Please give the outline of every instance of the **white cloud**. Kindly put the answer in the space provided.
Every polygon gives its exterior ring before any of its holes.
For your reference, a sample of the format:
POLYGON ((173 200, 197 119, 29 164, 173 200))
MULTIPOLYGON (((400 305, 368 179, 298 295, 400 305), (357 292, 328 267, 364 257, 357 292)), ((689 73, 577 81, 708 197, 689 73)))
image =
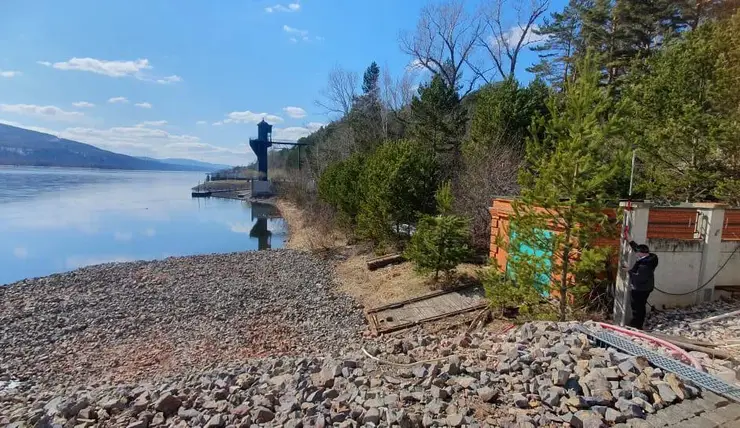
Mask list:
POLYGON ((319 122, 311 122, 306 125, 307 126, 299 127, 273 128, 273 138, 277 140, 284 140, 295 141, 303 137, 305 137, 316 131, 327 124, 319 122))
POLYGON ((131 240, 133 236, 132 233, 128 232, 118 232, 118 231, 114 233, 114 239, 117 241, 122 242, 126 242, 131 240))
POLYGON ((162 84, 170 84, 177 83, 182 81, 181 77, 177 75, 170 75, 172 76, 167 76, 163 78, 159 79, 156 80, 157 83, 162 84))
MULTIPOLYGON (((515 48, 521 37, 524 32, 523 28, 519 26, 515 26, 510 28, 507 32, 503 34, 503 38, 510 48, 515 48)), ((538 44, 548 39, 548 35, 541 35, 535 34, 535 31, 539 29, 538 25, 534 24, 530 28, 527 33, 522 42, 522 46, 527 46, 533 44, 538 44)), ((498 45, 500 43, 493 36, 489 36, 489 43, 494 46, 498 45)))
POLYGON ((425 69, 425 67, 420 59, 416 58, 417 59, 413 59, 406 67, 406 70, 409 71, 421 70, 425 69))
POLYGON ((112 104, 119 103, 127 103, 129 102, 127 98, 125 97, 111 97, 113 98, 109 98, 107 102, 112 104))
POLYGON ((141 108, 150 109, 151 109, 153 105, 147 102, 142 102, 141 103, 137 103, 134 105, 141 108))
POLYGON ((325 38, 318 36, 314 36, 313 38, 309 35, 309 31, 296 28, 285 25, 283 27, 283 31, 290 35, 289 40, 294 43, 301 41, 309 42, 313 40, 318 41, 323 41, 325 38))
POLYGON ((72 121, 80 118, 84 116, 82 112, 67 111, 55 106, 43 106, 28 104, 0 104, 0 112, 16 114, 21 115, 41 117, 46 119, 72 121))
POLYGON ((145 121, 140 123, 135 126, 138 127, 145 127, 149 126, 154 127, 159 127, 167 125, 169 123, 165 120, 161 120, 157 121, 145 121))
POLYGON ((254 113, 248 110, 247 111, 237 112, 232 112, 227 115, 227 119, 214 123, 213 126, 219 126, 226 123, 258 123, 263 119, 269 123, 282 123, 284 119, 278 116, 266 113, 254 113))
POLYGON ((280 12, 298 12, 301 7, 299 3, 295 2, 296 3, 291 3, 286 6, 279 4, 273 5, 275 6, 266 7, 265 10, 267 13, 280 12))
POLYGON ((75 107, 82 108, 91 108, 95 106, 95 104, 89 102, 83 101, 78 101, 80 102, 75 102, 71 104, 75 107))
POLYGON ((133 76, 139 78, 143 78, 142 71, 153 68, 147 59, 127 60, 117 60, 111 61, 92 58, 80 58, 74 57, 67 61, 58 62, 51 64, 47 62, 37 62, 40 64, 48 66, 61 70, 70 70, 90 72, 111 77, 118 77, 133 76))
POLYGON ((23 74, 19 71, 5 70, 6 71, 0 70, 0 77, 7 78, 11 78, 16 77, 21 75, 23 74))
POLYGON ((286 107, 282 109, 289 117, 299 119, 304 118, 307 114, 305 110, 303 108, 291 106, 286 107))
POLYGON ((48 61, 37 61, 38 64, 48 67, 52 67, 59 70, 71 71, 83 71, 117 78, 120 77, 133 77, 140 80, 155 82, 161 84, 171 84, 181 82, 182 78, 177 75, 171 75, 163 77, 154 77, 146 72, 153 68, 148 59, 144 58, 133 60, 103 60, 89 57, 81 58, 74 57, 66 61, 52 63, 48 61))
POLYGON ((196 122, 196 125, 203 125, 207 124, 207 121, 203 120, 200 120, 196 122))
POLYGON ((306 36, 310 33, 309 32, 305 30, 301 30, 284 24, 283 29, 284 31, 290 34, 297 34, 301 36, 306 36))
POLYGON ((28 252, 27 248, 23 247, 17 247, 13 249, 13 254, 16 258, 21 259, 26 259, 28 256, 28 252))

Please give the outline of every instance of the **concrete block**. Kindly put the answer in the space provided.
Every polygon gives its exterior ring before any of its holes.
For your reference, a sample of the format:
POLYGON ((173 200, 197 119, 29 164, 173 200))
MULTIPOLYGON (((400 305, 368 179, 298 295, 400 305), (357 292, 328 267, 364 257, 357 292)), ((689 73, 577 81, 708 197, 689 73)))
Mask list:
POLYGON ((702 398, 713 405, 717 408, 726 406, 730 404, 729 400, 719 395, 709 391, 704 391, 702 394, 702 398))
POLYGON ((740 405, 736 404, 732 404, 734 405, 729 405, 716 410, 715 413, 723 416, 729 421, 735 421, 740 420, 740 405))

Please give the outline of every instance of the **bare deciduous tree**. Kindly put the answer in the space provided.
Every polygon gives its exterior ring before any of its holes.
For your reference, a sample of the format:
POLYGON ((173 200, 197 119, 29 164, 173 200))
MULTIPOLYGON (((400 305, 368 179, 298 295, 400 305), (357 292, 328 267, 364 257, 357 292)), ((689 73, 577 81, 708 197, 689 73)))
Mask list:
POLYGON ((322 99, 316 101, 317 105, 325 110, 329 114, 336 114, 342 116, 347 115, 350 111, 357 94, 357 89, 359 85, 359 76, 356 72, 345 69, 337 64, 329 73, 326 87, 321 92, 322 99))
POLYGON ((491 218, 488 209, 494 196, 513 196, 519 194, 519 187, 517 183, 517 175, 522 162, 522 156, 520 152, 500 142, 488 149, 467 156, 464 168, 456 185, 456 211, 470 219, 471 233, 474 246, 479 249, 487 249, 490 244, 490 226, 491 218))
MULTIPOLYGON (((466 13, 463 2, 459 0, 448 0, 444 2, 430 5, 423 8, 414 33, 402 33, 400 37, 401 50, 413 58, 415 64, 443 77, 446 83, 455 88, 459 88, 463 86, 462 70, 465 64, 469 62, 480 36, 482 25, 479 19, 466 13)), ((467 87, 463 94, 468 94, 473 88, 478 76, 471 76, 467 83, 467 87)))
POLYGON ((486 52, 493 63, 491 67, 485 68, 477 65, 469 59, 468 64, 475 74, 489 83, 497 76, 504 79, 514 77, 520 52, 525 48, 537 42, 537 37, 534 31, 537 27, 537 21, 547 10, 549 6, 549 0, 493 0, 482 7, 482 29, 478 35, 476 44, 486 52), (514 19, 508 19, 504 16, 511 16, 513 11, 514 19))

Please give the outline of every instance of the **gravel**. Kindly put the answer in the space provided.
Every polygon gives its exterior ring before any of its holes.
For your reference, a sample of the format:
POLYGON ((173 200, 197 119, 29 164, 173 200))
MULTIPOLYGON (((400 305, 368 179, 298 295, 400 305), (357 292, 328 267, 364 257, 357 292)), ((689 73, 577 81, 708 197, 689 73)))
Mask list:
POLYGON ((309 357, 288 356, 246 359, 236 364, 149 381, 68 388, 22 384, 13 391, 0 392, 0 426, 118 426, 131 428, 166 427, 248 427, 255 426, 320 427, 395 426, 399 427, 470 426, 524 427, 551 426, 602 427, 633 421, 642 421, 673 404, 694 399, 701 391, 630 356, 611 349, 594 346, 569 323, 533 323, 504 335, 489 331, 460 336, 454 331, 433 334, 409 330, 402 336, 387 336, 346 348, 341 356, 309 357), (370 349, 381 361, 368 357, 360 348, 370 349), (563 388, 552 381, 568 375, 563 388), (417 366, 425 367, 424 373, 413 369, 417 366), (419 361, 414 367, 401 365, 419 361), (559 358, 566 353, 570 359, 559 358))
POLYGON ((309 355, 336 352, 358 339, 364 327, 362 312, 352 299, 334 292, 331 267, 306 253, 287 250, 268 251, 170 258, 159 261, 106 264, 79 269, 72 272, 25 280, 0 288, 0 382, 71 384, 95 384, 143 379, 201 369, 258 356, 309 355))
POLYGON ((435 331, 421 327, 364 341, 362 313, 351 299, 333 292, 331 267, 303 252, 276 251, 176 258, 161 261, 102 265, 14 284, 0 293, 0 426, 77 427, 110 426, 132 428, 171 427, 230 428, 260 426, 313 427, 393 426, 398 427, 467 426, 527 427, 568 425, 577 427, 642 426, 672 405, 688 402, 704 394, 700 389, 648 364, 644 358, 597 346, 572 323, 532 322, 503 334, 491 329, 466 334, 454 328, 435 331))

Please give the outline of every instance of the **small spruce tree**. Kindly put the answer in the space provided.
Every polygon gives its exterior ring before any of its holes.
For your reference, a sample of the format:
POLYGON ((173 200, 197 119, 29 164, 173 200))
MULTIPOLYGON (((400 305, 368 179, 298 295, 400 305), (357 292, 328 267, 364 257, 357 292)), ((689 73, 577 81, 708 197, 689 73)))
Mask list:
MULTIPOLYGON (((545 295, 553 282, 558 285, 556 289, 559 296, 559 319, 565 321, 571 298, 578 295, 591 285, 586 283, 588 278, 593 278, 595 271, 603 270, 608 254, 608 249, 594 245, 597 238, 615 233, 617 229, 611 225, 604 210, 618 199, 611 192, 615 187, 615 183, 627 172, 629 161, 624 145, 616 135, 618 114, 608 114, 612 103, 604 87, 599 86, 601 75, 592 56, 588 55, 577 65, 578 79, 567 83, 562 100, 553 94, 548 102, 549 118, 540 120, 534 127, 533 137, 527 142, 527 167, 520 173, 521 198, 514 202, 510 221, 511 229, 506 249, 508 253, 507 280, 545 295)), ((531 295, 520 289, 515 295, 531 295)))
POLYGON ((453 197, 450 183, 447 182, 440 187, 436 193, 437 206, 439 214, 435 216, 425 216, 421 219, 406 251, 405 256, 414 263, 417 271, 422 274, 434 273, 434 281, 438 282, 440 272, 444 272, 448 279, 454 270, 470 253, 468 243, 470 239, 468 221, 461 217, 452 214, 453 197))

